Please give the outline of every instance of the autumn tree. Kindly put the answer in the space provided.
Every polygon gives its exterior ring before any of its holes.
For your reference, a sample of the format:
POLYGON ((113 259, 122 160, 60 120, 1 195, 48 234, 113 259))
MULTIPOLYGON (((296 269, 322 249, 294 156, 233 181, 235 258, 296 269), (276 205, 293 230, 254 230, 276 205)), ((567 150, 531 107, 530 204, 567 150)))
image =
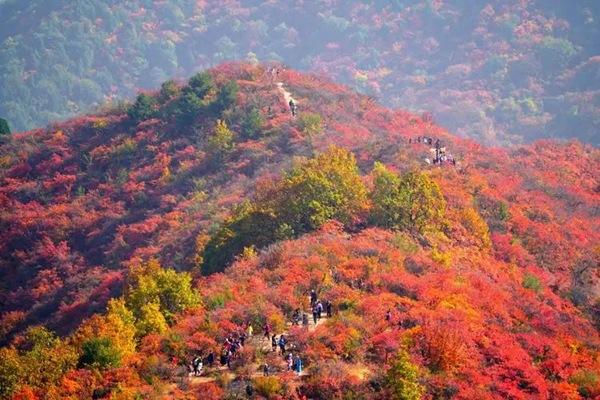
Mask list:
POLYGON ((360 212, 365 209, 367 201, 367 191, 361 179, 354 155, 350 152, 338 147, 332 146, 325 152, 294 167, 287 173, 282 182, 280 214, 283 221, 290 225, 296 234, 306 233, 322 226, 327 220, 334 219, 347 225, 360 212))
POLYGON ((431 179, 427 173, 412 171, 400 176, 389 170, 381 163, 376 163, 374 170, 374 186, 371 196, 372 205, 371 220, 376 225, 388 228, 414 230, 422 233, 440 226, 443 220, 446 204, 440 189, 436 182, 431 179))
MULTIPOLYGON (((124 299, 118 298, 109 301, 105 315, 95 315, 83 323, 71 338, 73 344, 81 349, 85 348, 85 343, 96 340, 106 341, 110 343, 110 350, 118 355, 119 360, 123 359, 135 353, 136 347, 135 335, 136 333, 136 321, 133 312, 127 308, 124 299)), ((97 343, 90 346, 100 346, 97 343)))
POLYGON ((0 397, 5 398, 22 386, 28 386, 34 389, 40 389, 57 384, 64 374, 76 366, 77 356, 75 349, 50 331, 43 327, 32 327, 26 333, 23 339, 17 346, 0 349, 0 397))
POLYGON ((125 299, 127 306, 133 313, 138 321, 147 321, 148 325, 162 328, 163 324, 160 315, 166 322, 171 323, 176 314, 196 305, 199 304, 199 297, 192 287, 192 278, 190 274, 185 272, 179 273, 171 269, 163 269, 157 260, 153 259, 145 263, 133 267, 130 272, 125 293, 125 299))
POLYGON ((419 372, 418 367, 411 363, 408 353, 404 350, 400 350, 397 355, 395 360, 388 371, 385 377, 385 385, 390 394, 390 398, 396 400, 420 400, 426 389, 419 383, 419 372))
POLYGON ((228 153, 233 149, 233 143, 234 135, 225 122, 219 119, 216 123, 212 133, 209 137, 207 141, 207 148, 210 153, 219 161, 228 153))

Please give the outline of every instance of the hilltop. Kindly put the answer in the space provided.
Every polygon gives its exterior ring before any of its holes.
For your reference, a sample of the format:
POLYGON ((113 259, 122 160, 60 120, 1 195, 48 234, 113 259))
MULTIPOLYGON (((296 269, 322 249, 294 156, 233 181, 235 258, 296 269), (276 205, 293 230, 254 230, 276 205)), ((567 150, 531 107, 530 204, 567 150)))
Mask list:
POLYGON ((229 60, 278 60, 295 69, 325 74, 366 94, 378 96, 385 105, 433 113, 437 121, 459 135, 494 144, 513 144, 543 138, 575 138, 598 145, 599 82, 599 27, 600 9, 596 0, 580 0, 576 5, 557 0, 539 1, 504 0, 454 1, 326 1, 298 2, 276 1, 212 1, 176 0, 153 2, 134 0, 128 2, 7 0, 0 3, 0 112, 0 117, 7 118, 13 131, 30 129, 96 109, 103 104, 134 96, 139 88, 153 89, 169 77, 187 78, 196 72, 229 60))
POLYGON ((345 392, 360 398, 547 398, 593 398, 600 393, 598 370, 598 292, 599 222, 598 217, 600 153, 590 145, 544 141, 512 149, 491 148, 451 135, 427 117, 382 107, 371 98, 313 75, 249 64, 224 64, 181 83, 166 81, 158 91, 140 94, 134 103, 5 138, 0 148, 0 268, 3 347, 2 396, 46 394, 54 398, 161 396, 182 399, 200 393, 209 399, 240 392, 250 381, 263 396, 342 398, 345 392), (258 338, 250 339, 233 362, 231 374, 222 369, 209 369, 207 378, 188 378, 182 368, 197 353, 220 352, 223 342, 251 324, 259 337, 266 321, 276 334, 287 333, 291 349, 304 360, 305 374, 278 373, 282 360, 264 349, 258 338), (308 295, 312 288, 333 307, 333 315, 308 329, 288 325, 295 308, 311 313, 308 295), (432 148, 422 138, 438 140, 457 163, 431 164, 432 148), (273 365, 275 377, 259 378, 262 363, 273 365), (288 102, 291 96, 299 110, 293 117, 288 102), (58 338, 43 328, 30 328, 39 323, 60 334, 58 338))

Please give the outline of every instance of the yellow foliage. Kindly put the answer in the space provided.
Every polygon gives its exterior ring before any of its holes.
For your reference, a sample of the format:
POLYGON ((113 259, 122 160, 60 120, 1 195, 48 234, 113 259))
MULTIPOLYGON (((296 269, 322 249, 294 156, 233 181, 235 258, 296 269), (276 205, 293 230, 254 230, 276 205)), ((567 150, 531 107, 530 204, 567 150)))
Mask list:
POLYGON ((452 255, 451 253, 446 251, 446 252, 438 250, 437 248, 433 248, 431 252, 431 257, 433 260, 446 267, 450 267, 450 266, 452 262, 452 255))
POLYGON ((481 242, 482 247, 487 248, 491 246, 491 242, 489 234, 489 228, 486 223, 476 210, 471 207, 461 210, 460 216, 462 225, 476 238, 481 242))
POLYGON ((108 122, 106 119, 102 118, 96 120, 92 123, 92 127, 95 129, 102 129, 108 126, 108 122))

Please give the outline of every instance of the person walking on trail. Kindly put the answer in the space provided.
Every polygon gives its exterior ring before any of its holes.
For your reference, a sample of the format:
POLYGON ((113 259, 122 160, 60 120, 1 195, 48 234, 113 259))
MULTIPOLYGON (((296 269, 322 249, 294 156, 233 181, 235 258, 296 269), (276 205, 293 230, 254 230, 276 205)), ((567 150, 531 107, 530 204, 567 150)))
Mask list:
POLYGON ((288 371, 294 370, 293 369, 294 358, 292 353, 289 353, 287 357, 287 363, 288 371))
POLYGON ((269 366, 266 362, 265 365, 264 363, 262 367, 263 375, 266 377, 270 376, 269 375, 269 366))
POLYGON ((212 367, 214 363, 215 359, 215 356, 213 351, 211 351, 206 358, 206 364, 210 367, 212 367))
POLYGON ((322 316, 323 308, 323 303, 322 305, 321 301, 318 301, 316 306, 317 308, 318 319, 320 320, 322 316))
POLYGON ((245 344, 246 336, 246 333, 244 332, 242 332, 239 337, 239 341, 242 348, 245 344))
POLYGON ((328 319, 332 317, 332 302, 329 300, 327 300, 325 306, 326 311, 328 319))
POLYGON ((198 356, 196 357, 195 357, 192 363, 193 370, 194 376, 199 376, 201 373, 203 367, 202 358, 198 356))
POLYGON ((315 290, 313 288, 310 293, 310 301, 311 307, 313 307, 317 301, 317 294, 315 290))
POLYGON ((275 334, 273 334, 271 338, 272 351, 275 352, 277 348, 278 344, 278 342, 275 334))
POLYGON ((281 351, 281 354, 285 354, 286 350, 287 339, 286 338, 284 334, 280 335, 278 343, 281 351))
POLYGON ((269 323, 267 321, 264 326, 264 337, 268 339, 270 337, 271 331, 271 327, 269 323))
POLYGON ((296 105, 292 98, 291 100, 290 98, 288 105, 289 104, 290 109, 292 114, 292 116, 296 116, 296 105))
POLYGON ((253 328, 251 324, 248 324, 246 332, 247 333, 247 337, 249 337, 249 338, 253 336, 253 328))
POLYGON ((305 313, 303 313, 302 316, 302 324, 304 327, 308 327, 309 323, 308 315, 305 313))
POLYGON ((302 372, 302 367, 303 367, 301 358, 297 355, 296 354, 294 361, 294 370, 299 376, 302 372))
POLYGON ((312 309, 313 321, 315 325, 317 324, 318 314, 317 306, 315 304, 312 309))

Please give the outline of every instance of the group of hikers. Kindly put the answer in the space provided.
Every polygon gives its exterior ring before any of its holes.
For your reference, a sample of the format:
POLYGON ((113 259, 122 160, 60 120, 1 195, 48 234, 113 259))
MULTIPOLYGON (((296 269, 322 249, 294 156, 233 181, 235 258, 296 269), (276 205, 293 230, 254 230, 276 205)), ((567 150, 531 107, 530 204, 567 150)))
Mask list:
MULTIPOLYGON (((247 337, 252 335, 252 328, 249 324, 247 330, 243 330, 240 332, 229 335, 224 342, 220 354, 219 361, 221 366, 226 366, 231 370, 231 362, 238 352, 244 347, 247 337)), ((193 358, 189 366, 190 373, 195 376, 199 376, 202 374, 204 366, 213 367, 216 358, 214 352, 211 350, 205 358, 200 354, 193 358)))
MULTIPOLYGON (((434 154, 433 161, 426 157, 425 162, 428 164, 432 163, 434 164, 442 164, 447 163, 456 166, 456 160, 452 154, 446 152, 446 148, 442 146, 442 142, 438 139, 426 136, 418 136, 414 143, 422 143, 435 146, 429 150, 434 154)), ((409 144, 413 144, 413 139, 409 137, 409 144)))
MULTIPOLYGON (((263 327, 263 340, 270 340, 273 353, 279 351, 286 361, 288 370, 301 374, 303 367, 303 362, 299 355, 288 351, 287 347, 288 343, 288 337, 283 333, 278 336, 274 332, 270 323, 266 322, 263 327)), ((232 333, 225 338, 220 355, 219 361, 221 366, 231 369, 231 361, 238 355, 240 350, 244 347, 247 339, 253 336, 253 326, 249 323, 232 333)), ((323 301, 319 299, 316 290, 312 289, 309 295, 310 305, 315 326, 326 312, 327 317, 331 317, 333 312, 333 306, 331 301, 327 300, 323 301)), ((191 361, 189 368, 189 375, 198 376, 202 374, 204 367, 213 367, 216 360, 215 353, 211 351, 204 358, 202 354, 196 355, 191 361)), ((307 328, 309 324, 309 316, 299 308, 296 308, 291 315, 291 324, 297 326, 301 324, 307 328)), ((268 377, 271 372, 270 366, 266 363, 262 365, 263 374, 268 377)))

